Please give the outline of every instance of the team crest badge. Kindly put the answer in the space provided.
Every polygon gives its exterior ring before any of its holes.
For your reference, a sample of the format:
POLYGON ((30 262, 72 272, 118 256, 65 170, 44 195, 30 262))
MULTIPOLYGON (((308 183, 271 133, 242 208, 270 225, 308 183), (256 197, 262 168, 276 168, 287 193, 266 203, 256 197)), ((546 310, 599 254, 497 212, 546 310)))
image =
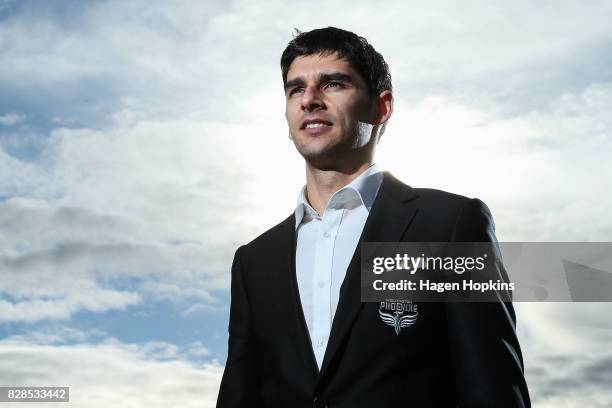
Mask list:
POLYGON ((395 300, 389 299, 380 303, 379 314, 380 318, 385 324, 394 328, 396 335, 399 335, 401 330, 411 326, 416 322, 418 314, 418 305, 406 300, 395 300))

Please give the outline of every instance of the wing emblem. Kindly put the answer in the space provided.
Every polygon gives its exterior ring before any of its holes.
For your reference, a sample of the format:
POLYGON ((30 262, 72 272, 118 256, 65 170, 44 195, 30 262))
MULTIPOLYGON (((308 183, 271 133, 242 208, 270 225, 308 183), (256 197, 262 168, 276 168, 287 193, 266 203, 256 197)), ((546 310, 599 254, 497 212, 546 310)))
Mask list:
POLYGON ((412 326, 416 322, 417 318, 418 312, 414 312, 413 314, 404 314, 400 311, 395 311, 393 314, 385 312, 379 308, 379 314, 382 321, 389 326, 393 327, 397 336, 402 329, 412 326))

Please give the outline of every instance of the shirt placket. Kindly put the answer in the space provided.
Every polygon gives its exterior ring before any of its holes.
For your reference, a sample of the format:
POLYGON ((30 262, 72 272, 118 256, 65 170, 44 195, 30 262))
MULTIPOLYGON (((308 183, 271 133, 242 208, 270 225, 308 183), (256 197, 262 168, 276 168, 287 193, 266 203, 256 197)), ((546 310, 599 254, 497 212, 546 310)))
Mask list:
POLYGON ((322 361, 332 324, 332 302, 331 291, 334 249, 335 241, 338 231, 341 219, 342 211, 331 208, 327 208, 325 212, 320 225, 319 238, 317 242, 316 256, 313 285, 314 300, 313 307, 314 347, 319 361, 322 361))

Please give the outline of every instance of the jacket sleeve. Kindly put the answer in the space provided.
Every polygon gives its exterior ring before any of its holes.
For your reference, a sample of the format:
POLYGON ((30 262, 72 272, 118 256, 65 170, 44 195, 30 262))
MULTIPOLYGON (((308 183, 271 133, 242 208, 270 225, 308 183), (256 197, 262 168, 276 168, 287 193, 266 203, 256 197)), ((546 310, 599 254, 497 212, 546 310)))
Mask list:
MULTIPOLYGON (((515 313, 511 302, 446 303, 447 324, 449 335, 450 352, 453 370, 452 375, 458 402, 460 408, 495 407, 522 408, 531 406, 527 385, 524 376, 524 368, 520 347, 515 329, 516 321, 515 313)), ((452 241, 465 242, 492 242, 499 255, 492 216, 486 205, 481 200, 471 199, 462 209, 456 221, 452 236, 452 241)), ((507 275, 499 257, 499 276, 507 281, 507 275)))
POLYGON ((217 408, 256 408, 261 407, 260 396, 259 371, 259 361, 258 348, 252 332, 250 314, 247 295, 242 274, 240 257, 241 247, 236 251, 232 265, 231 278, 231 298, 229 328, 228 355, 217 401, 217 408))

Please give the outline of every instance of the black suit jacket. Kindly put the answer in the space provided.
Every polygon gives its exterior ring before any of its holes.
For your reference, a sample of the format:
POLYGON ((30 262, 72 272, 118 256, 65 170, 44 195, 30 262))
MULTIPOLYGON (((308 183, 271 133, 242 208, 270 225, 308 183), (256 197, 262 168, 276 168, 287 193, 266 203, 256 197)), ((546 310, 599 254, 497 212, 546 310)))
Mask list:
MULTIPOLYGON (((291 408, 314 407, 344 408, 469 407, 529 407, 530 403, 519 344, 515 332, 515 315, 511 303, 420 303, 417 323, 397 334, 381 321, 378 313, 379 303, 360 303, 360 249, 355 250, 340 291, 340 296, 321 370, 317 366, 300 302, 295 269, 295 220, 293 215, 236 251, 232 271, 228 356, 217 403, 217 408, 291 408)), ((410 188, 386 172, 360 238, 360 242, 495 242, 494 225, 488 208, 480 201, 436 190, 410 188)))

